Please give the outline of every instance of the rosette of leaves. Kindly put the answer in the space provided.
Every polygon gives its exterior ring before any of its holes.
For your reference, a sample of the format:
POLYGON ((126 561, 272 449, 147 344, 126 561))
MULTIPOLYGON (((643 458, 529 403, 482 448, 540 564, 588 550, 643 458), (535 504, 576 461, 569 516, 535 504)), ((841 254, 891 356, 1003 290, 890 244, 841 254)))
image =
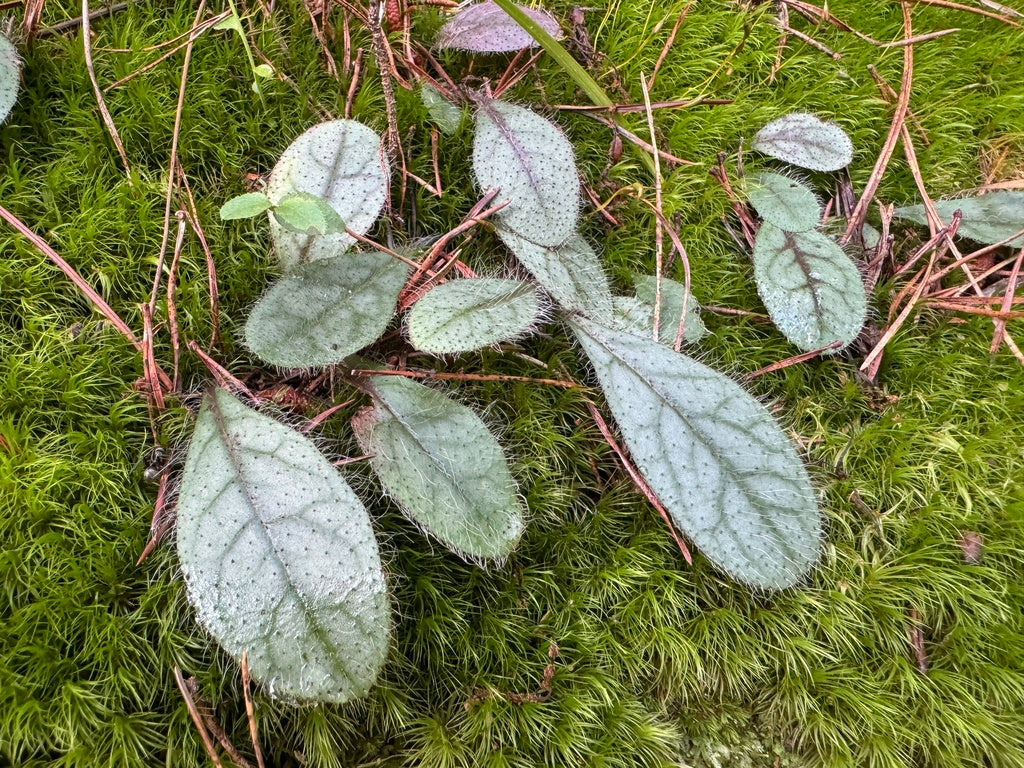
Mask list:
MULTIPOLYGON (((762 219, 754 244, 753 257, 754 275, 759 294, 775 325, 792 344, 805 351, 822 350, 833 352, 848 345, 857 337, 866 319, 867 297, 858 267, 832 239, 818 231, 822 212, 814 191, 801 181, 780 173, 764 171, 750 176, 747 181, 748 201, 762 219)), ((755 148, 790 163, 815 170, 836 170, 846 166, 852 157, 852 143, 838 125, 823 122, 813 115, 797 113, 780 118, 759 131, 754 142, 755 148)))

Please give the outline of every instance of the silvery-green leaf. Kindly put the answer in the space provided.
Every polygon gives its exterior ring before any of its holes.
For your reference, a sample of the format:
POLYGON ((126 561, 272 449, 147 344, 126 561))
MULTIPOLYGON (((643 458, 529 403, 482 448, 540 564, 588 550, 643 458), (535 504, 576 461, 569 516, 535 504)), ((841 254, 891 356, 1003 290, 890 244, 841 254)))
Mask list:
POLYGON ((0 34, 0 123, 6 120, 16 101, 20 84, 21 60, 14 45, 4 36, 0 34))
MULTIPOLYGON (((489 0, 462 7, 440 30, 436 43, 438 48, 451 48, 481 53, 510 52, 537 45, 536 41, 499 6, 489 0)), ((560 39, 562 34, 557 21, 544 10, 519 6, 521 10, 541 26, 554 38, 560 39)))
MULTIPOLYGON (((881 239, 881 232, 868 223, 862 224, 862 234, 864 245, 867 250, 873 250, 877 248, 881 239)), ((1024 225, 1022 225, 1021 229, 1024 229, 1024 225)))
POLYGON ((607 277, 596 253, 580 235, 574 234, 560 246, 552 247, 536 244, 499 225, 497 232, 501 239, 519 261, 533 276, 544 290, 564 309, 580 313, 598 320, 610 321, 612 313, 612 297, 607 277))
POLYGON ((234 220, 253 217, 267 211, 271 206, 270 200, 262 193, 255 192, 239 195, 230 199, 220 208, 219 215, 222 220, 234 220))
POLYGON ((839 340, 844 347, 856 338, 865 322, 867 299, 859 269, 834 241, 817 232, 790 233, 766 223, 761 226, 756 238, 753 255, 754 271, 758 292, 774 323, 790 342, 806 352, 821 348, 839 340))
POLYGON ((813 191, 796 180, 771 172, 764 172, 748 177, 748 200, 762 219, 786 231, 801 232, 813 229, 818 225, 821 217, 821 210, 813 191))
MULTIPOLYGON (((316 125, 301 135, 284 151, 269 177, 266 192, 272 203, 277 206, 284 198, 297 192, 310 194, 326 200, 349 229, 358 234, 368 231, 379 215, 387 194, 389 172, 379 136, 366 126, 352 120, 335 120, 316 125)), ((323 258, 340 255, 356 241, 350 234, 334 234, 318 236, 289 232, 271 216, 271 233, 278 258, 285 268, 323 258)))
POLYGON ((535 323, 539 310, 538 296, 532 285, 522 281, 486 278, 452 280, 434 287, 415 303, 408 315, 407 324, 410 341, 416 349, 435 354, 447 354, 471 351, 514 338, 527 330, 535 323))
POLYGON ((412 519, 454 551, 475 558, 501 558, 513 549, 524 528, 523 510, 503 452, 491 433, 474 411, 421 384, 400 377, 378 376, 370 378, 375 406, 362 410, 352 421, 354 433, 386 490, 412 519))
POLYGON ((463 117, 462 110, 439 93, 435 88, 428 84, 423 84, 420 91, 421 100, 434 121, 445 134, 454 134, 458 129, 463 117))
POLYGON ((473 169, 482 192, 499 189, 496 201, 509 201, 508 205, 495 215, 495 222, 538 245, 559 246, 575 234, 580 198, 580 187, 572 147, 561 130, 554 123, 527 109, 508 103, 481 98, 478 102, 473 152, 473 169))
POLYGON ((298 192, 284 196, 273 210, 274 220, 290 232, 307 235, 325 235, 345 232, 345 223, 330 204, 322 198, 310 194, 298 192))
POLYGON ((821 521, 807 472, 790 441, 761 404, 729 378, 654 341, 578 318, 570 323, 593 367, 632 459, 681 531, 693 540, 711 561, 740 581, 772 590, 793 586, 817 562, 821 540, 821 521))
POLYGON ((266 684, 271 694, 289 699, 340 703, 365 694, 375 681, 387 653, 390 628, 390 608, 378 550, 367 511, 345 481, 309 440, 278 422, 247 407, 222 389, 205 396, 188 453, 177 506, 177 547, 188 595, 202 623, 235 660, 246 653, 252 676, 266 684))
MULTIPOLYGON (((946 225, 950 222, 955 211, 960 210, 963 215, 956 234, 981 243, 992 244, 1003 241, 1024 229, 1024 191, 1014 190, 999 190, 979 196, 957 199, 935 201, 934 205, 937 213, 946 225)), ((923 204, 895 209, 895 215, 922 225, 928 225, 927 217, 923 204)), ((1009 243, 1010 247, 1018 248, 1024 245, 1024 234, 1009 243)))
MULTIPOLYGON (((674 347, 680 321, 684 313, 685 284, 666 278, 661 279, 661 306, 659 318, 659 341, 674 347)), ((685 322, 683 332, 683 341, 692 343, 699 340, 708 332, 698 312, 699 306, 691 294, 685 302, 685 322)), ((653 310, 656 303, 657 291, 657 282, 654 276, 646 275, 634 275, 634 282, 637 298, 650 307, 651 319, 648 329, 653 330, 653 310)))
POLYGON ((376 340, 383 333, 395 311, 397 298, 409 271, 403 263, 386 254, 378 252, 353 253, 298 265, 289 271, 271 287, 254 308, 245 326, 245 340, 250 349, 266 362, 285 368, 301 368, 332 365, 376 340))
POLYGON ((653 306, 634 296, 613 296, 613 321, 611 325, 638 336, 651 336, 653 327, 653 306))
POLYGON ((846 133, 837 124, 820 120, 817 116, 804 113, 791 113, 768 124, 755 135, 752 145, 754 149, 791 164, 816 171, 835 171, 845 167, 852 161, 853 145, 846 133))

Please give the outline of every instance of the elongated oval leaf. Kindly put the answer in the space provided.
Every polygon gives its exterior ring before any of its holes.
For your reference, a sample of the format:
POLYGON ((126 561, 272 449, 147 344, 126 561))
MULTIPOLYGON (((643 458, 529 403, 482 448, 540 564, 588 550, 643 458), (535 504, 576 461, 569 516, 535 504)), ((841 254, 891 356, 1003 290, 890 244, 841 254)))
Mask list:
POLYGON ((220 218, 226 221, 253 217, 268 210, 272 205, 269 199, 262 193, 256 192, 242 194, 230 199, 222 205, 219 212, 220 218))
MULTIPOLYGON (((957 199, 934 201, 936 212, 945 224, 949 223, 955 211, 960 210, 962 215, 957 234, 985 244, 993 244, 1007 239, 1024 229, 1024 191, 1014 190, 1000 190, 979 196, 957 199)), ((895 215, 922 225, 928 225, 927 217, 923 204, 895 209, 895 215)), ((1024 235, 1012 240, 1008 246, 1018 248, 1024 245, 1024 235)))
POLYGON ((478 103, 473 152, 473 167, 479 185, 484 192, 499 188, 498 200, 509 200, 508 205, 496 214, 496 221, 520 236, 540 245, 559 246, 575 234, 579 205, 580 188, 572 147, 560 129, 553 123, 527 109, 507 103, 482 99, 478 103))
MULTIPOLYGON (((668 278, 661 278, 661 307, 659 317, 659 341, 670 346, 674 346, 680 322, 684 316, 683 340, 690 343, 698 341, 708 332, 698 312, 699 306, 691 294, 684 302, 686 295, 685 285, 668 278)), ((647 327, 652 331, 654 308, 657 303, 658 285, 654 276, 646 275, 634 275, 634 283, 637 297, 650 308, 650 321, 647 327)))
POLYGON ((531 284, 519 281, 487 278, 475 278, 450 281, 432 288, 412 307, 407 320, 410 342, 419 350, 436 354, 446 354, 471 351, 513 338, 525 332, 535 323, 539 310, 538 296, 531 284))
MULTIPOLYGON (((266 193, 275 206, 294 193, 305 193, 325 199, 349 229, 359 234, 365 233, 377 219, 386 198, 389 172, 379 136, 367 126, 351 120, 335 120, 316 125, 301 135, 284 151, 269 177, 266 193)), ((309 235, 289 231, 271 216, 271 233, 278 258, 286 268, 318 259, 339 255, 352 246, 356 239, 347 234, 309 235)))
POLYGON ((470 409, 421 384, 400 377, 376 376, 371 379, 375 405, 358 413, 351 424, 362 450, 371 456, 370 463, 382 483, 406 514, 454 551, 473 558, 501 558, 510 553, 524 529, 523 509, 501 448, 479 417, 470 409))
POLYGON ((864 324, 867 307, 867 299, 861 276, 855 264, 831 239, 817 232, 789 233, 768 224, 762 224, 755 241, 753 257, 755 278, 760 296, 775 324, 791 343, 806 351, 822 348, 838 340, 844 347, 856 338, 864 324))
POLYGON ((794 585, 818 559, 821 537, 821 521, 808 475, 795 449, 763 406, 727 377, 657 342, 576 318, 570 323, 594 369, 632 458, 679 528, 690 537, 710 560, 738 580, 769 589, 779 589, 794 585))
POLYGON ((20 83, 21 60, 14 45, 4 36, 0 34, 0 123, 6 120, 17 99, 20 83))
POLYGON ((376 340, 386 328, 394 313, 398 295, 407 277, 407 267, 395 258, 380 252, 346 254, 296 266, 275 283, 254 308, 245 326, 245 341, 252 351, 268 363, 287 368, 299 368, 332 365, 376 340))
POLYGON ((188 594, 201 622, 234 659, 246 652, 252 675, 267 684, 272 694, 291 699, 343 702, 365 694, 374 682, 387 654, 390 625, 390 608, 378 550, 366 509, 334 468, 307 439, 283 425, 245 406, 223 389, 206 396, 187 457, 177 509, 177 546, 188 594))
POLYGON ((752 145, 754 149, 791 164, 816 171, 835 171, 845 167, 852 161, 853 144, 843 129, 834 123, 821 121, 817 116, 805 113, 792 113, 769 123, 756 134, 752 145))
POLYGON ((330 204, 322 198, 307 193, 297 192, 285 196, 273 209, 274 220, 289 232, 310 235, 323 235, 344 233, 345 223, 330 204))
MULTIPOLYGON (((501 8, 489 0, 462 7, 440 30, 436 43, 438 48, 451 48, 483 53, 510 52, 537 45, 535 40, 501 8)), ((546 11, 519 6, 521 10, 558 40, 563 36, 556 20, 546 11)))
POLYGON ((519 261, 562 308, 600 320, 610 321, 612 312, 612 296, 607 277, 596 253, 580 235, 575 234, 560 246, 552 247, 537 244, 499 225, 497 231, 501 239, 519 261))
POLYGON ((814 229, 819 223, 821 216, 821 208, 812 190, 795 180, 782 175, 770 172, 763 172, 750 177, 748 184, 749 201, 762 219, 784 230, 792 232, 802 232, 814 229))

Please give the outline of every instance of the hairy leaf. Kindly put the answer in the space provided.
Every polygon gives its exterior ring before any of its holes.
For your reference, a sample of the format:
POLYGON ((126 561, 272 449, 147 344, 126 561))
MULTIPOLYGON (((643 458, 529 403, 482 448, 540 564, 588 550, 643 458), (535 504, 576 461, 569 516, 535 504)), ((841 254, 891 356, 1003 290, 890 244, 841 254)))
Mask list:
MULTIPOLYGON (((962 215, 957 234, 985 244, 993 244, 1007 239, 1024 229, 1024 191, 1014 190, 1000 190, 979 196, 957 199, 935 201, 934 205, 937 213, 944 223, 949 223, 955 211, 960 210, 962 215)), ((895 215, 922 225, 928 225, 927 216, 923 204, 895 209, 895 215)), ((1024 245, 1024 234, 1011 241, 1008 246, 1018 248, 1024 245)))
POLYGON ((177 508, 177 548, 189 596, 201 622, 236 660, 246 651, 252 675, 266 684, 272 694, 291 699, 342 703, 366 693, 375 681, 387 653, 390 628, 390 608, 378 550, 366 509, 339 474, 307 439, 283 425, 248 408, 222 389, 205 396, 186 461, 177 508))
MULTIPOLYGON (((680 321, 684 311, 685 284, 666 278, 661 279, 661 305, 659 319, 659 341, 674 347, 680 321)), ((683 340, 687 342, 696 342, 706 334, 707 330, 698 312, 699 306, 691 294, 685 302, 685 321, 683 335, 683 340)), ((657 282, 654 276, 646 275, 634 275, 634 283, 637 297, 650 308, 651 316, 647 328, 653 330, 653 317, 657 294, 657 282)))
POLYGON ((275 221, 290 232, 309 235, 323 235, 341 233, 345 232, 345 223, 330 204, 322 198, 310 194, 298 192, 286 196, 274 207, 273 212, 275 221))
MULTIPOLYGON (((533 37, 503 10, 490 0, 462 7, 440 30, 435 44, 440 48, 452 48, 481 53, 511 52, 538 45, 533 37)), ((557 40, 563 36, 556 20, 544 10, 517 6, 557 40)))
POLYGON ((224 203, 219 212, 220 218, 227 221, 254 217, 268 210, 272 204, 265 194, 256 192, 239 195, 230 199, 224 203))
POLYGON ((16 101, 20 84, 21 60, 14 45, 4 36, 0 34, 0 123, 6 120, 16 101))
POLYGON ((804 113, 791 113, 768 124, 755 135, 752 145, 754 149, 791 164, 817 171, 835 171, 845 167, 852 161, 853 145, 846 133, 837 124, 820 120, 817 116, 804 113))
POLYGON ((763 172, 750 177, 748 184, 748 196, 751 204, 764 221, 789 232, 802 232, 814 229, 819 223, 821 216, 821 210, 813 191, 796 180, 771 172, 763 172))
POLYGON ((508 200, 508 205, 496 214, 495 219, 501 226, 539 245, 559 246, 575 234, 579 205, 580 187, 572 147, 560 129, 553 123, 527 109, 511 104, 482 98, 478 102, 473 153, 473 167, 479 185, 485 193, 499 188, 497 200, 508 200))
POLYGON ((408 515, 452 550, 473 558, 497 558, 506 556, 515 546, 524 528, 523 510, 505 458, 496 440, 472 410, 421 384, 400 377, 378 376, 370 378, 375 405, 358 413, 351 423, 358 441, 385 488, 408 515))
POLYGON ((775 590, 794 585, 817 560, 821 541, 821 521, 808 475, 794 448, 764 407, 731 379, 657 342, 576 318, 571 324, 594 369, 632 458, 678 527, 691 538, 711 561, 740 581, 775 590))
POLYGON ((499 225, 497 231, 501 239, 519 261, 562 308, 600 320, 610 320, 612 312, 612 296, 607 277, 596 253, 580 235, 574 234, 561 246, 551 247, 537 244, 499 225))
POLYGON ((454 134, 458 129, 463 117, 462 110, 443 96, 435 88, 428 84, 423 84, 420 90, 421 99, 433 120, 445 134, 454 134))
POLYGON ((476 350, 520 335, 532 326, 539 312, 538 296, 532 285, 520 281, 489 278, 474 278, 450 281, 436 286, 419 299, 409 312, 407 326, 411 343, 419 350, 436 354, 447 354, 476 350))
POLYGON ((254 308, 245 326, 245 342, 262 360, 288 369, 332 365, 376 340, 386 328, 395 311, 397 298, 407 276, 407 266, 385 253, 367 252, 347 254, 296 266, 275 283, 254 308))
MULTIPOLYGON (((389 172, 381 147, 380 137, 368 127, 352 120, 335 120, 316 125, 301 135, 284 151, 269 177, 266 193, 274 205, 279 205, 284 198, 297 192, 313 195, 326 200, 349 229, 359 234, 367 232, 378 216, 386 198, 389 172)), ((350 234, 309 235, 290 232, 271 216, 271 233, 278 258, 286 268, 318 259, 340 255, 356 241, 350 234)))
POLYGON ((839 340, 844 347, 856 338, 864 324, 867 306, 866 294, 861 276, 855 264, 831 239, 817 232, 790 233, 766 223, 761 226, 756 238, 753 256, 755 278, 759 293, 775 324, 791 343, 806 351, 818 349, 839 340))

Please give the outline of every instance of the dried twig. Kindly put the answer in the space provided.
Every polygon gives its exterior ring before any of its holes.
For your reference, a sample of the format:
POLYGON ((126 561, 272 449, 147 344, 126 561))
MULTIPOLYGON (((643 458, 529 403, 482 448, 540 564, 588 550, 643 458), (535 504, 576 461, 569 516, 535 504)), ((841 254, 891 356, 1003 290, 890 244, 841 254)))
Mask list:
POLYGON ((82 0, 82 15, 81 19, 84 56, 86 67, 98 105, 102 120, 110 135, 124 167, 129 186, 132 186, 130 167, 124 147, 112 118, 104 100, 103 95, 96 78, 92 57, 90 21, 91 17, 88 6, 88 0, 82 0))

